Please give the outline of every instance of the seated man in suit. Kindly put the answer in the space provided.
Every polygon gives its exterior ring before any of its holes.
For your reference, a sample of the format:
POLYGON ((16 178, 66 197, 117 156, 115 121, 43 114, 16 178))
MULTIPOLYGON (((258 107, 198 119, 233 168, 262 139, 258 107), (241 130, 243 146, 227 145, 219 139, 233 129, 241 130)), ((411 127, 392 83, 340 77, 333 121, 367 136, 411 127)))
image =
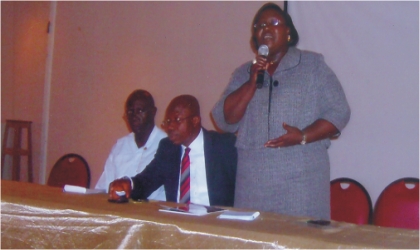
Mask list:
MULTIPOLYGON (((142 172, 145 168, 153 159, 161 139, 167 137, 166 133, 156 126, 154 120, 157 109, 155 106, 153 97, 148 91, 138 89, 132 92, 128 97, 125 104, 125 117, 132 131, 131 133, 117 140, 117 142, 113 147, 109 156, 105 164, 104 170, 94 189, 103 189, 108 190, 109 184, 116 179, 126 176, 131 176, 142 172)), ((162 186, 148 196, 149 199, 166 201, 165 191, 163 186, 162 186)))
POLYGON ((228 133, 223 134, 212 131, 208 131, 201 127, 201 121, 199 105, 197 99, 190 95, 182 95, 173 99, 167 108, 162 126, 168 134, 168 138, 161 140, 155 157, 143 172, 131 178, 125 178, 119 179, 110 184, 109 195, 109 200, 114 201, 120 199, 116 192, 125 191, 125 198, 144 199, 161 185, 165 187, 167 201, 208 205, 233 206, 237 160, 237 152, 235 146, 236 135, 228 133))

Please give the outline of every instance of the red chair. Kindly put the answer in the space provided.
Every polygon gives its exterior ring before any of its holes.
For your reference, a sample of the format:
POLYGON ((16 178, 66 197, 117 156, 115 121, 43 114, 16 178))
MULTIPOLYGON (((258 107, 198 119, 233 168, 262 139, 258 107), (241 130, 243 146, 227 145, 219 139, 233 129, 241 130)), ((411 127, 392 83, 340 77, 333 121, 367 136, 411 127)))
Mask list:
POLYGON ((370 224, 372 216, 372 205, 370 197, 368 193, 364 187, 358 182, 352 179, 348 178, 339 178, 331 181, 330 193, 331 191, 331 200, 330 204, 331 208, 331 219, 336 221, 340 221, 352 223, 361 225, 364 224, 370 224))
POLYGON ((419 178, 401 178, 388 185, 381 193, 375 205, 374 212, 374 217, 373 219, 374 225, 386 227, 393 227, 419 230, 419 178))
POLYGON ((90 186, 90 172, 88 164, 85 159, 81 156, 77 154, 66 154, 59 159, 55 164, 52 169, 49 176, 47 183, 48 186, 60 187, 63 188, 67 184, 79 186, 87 188, 91 187, 90 186))

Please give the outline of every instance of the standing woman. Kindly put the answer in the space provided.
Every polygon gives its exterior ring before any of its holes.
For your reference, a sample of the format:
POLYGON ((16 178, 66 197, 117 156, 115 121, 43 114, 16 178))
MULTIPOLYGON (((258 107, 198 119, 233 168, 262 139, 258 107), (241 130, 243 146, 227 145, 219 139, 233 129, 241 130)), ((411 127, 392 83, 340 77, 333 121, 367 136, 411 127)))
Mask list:
POLYGON ((235 207, 248 208, 291 215, 316 217, 326 219, 330 219, 330 165, 327 150, 330 145, 330 137, 338 136, 350 119, 350 109, 341 85, 335 74, 326 64, 321 54, 300 50, 295 47, 299 38, 290 16, 274 3, 267 3, 258 10, 252 24, 252 41, 254 52, 262 45, 267 45, 269 52, 267 56, 257 56, 253 62, 247 62, 235 70, 226 89, 212 111, 212 115, 217 126, 225 131, 238 133, 236 144, 238 151, 238 163, 235 194, 235 207), (262 88, 256 88, 257 74, 264 70, 264 82, 262 88))

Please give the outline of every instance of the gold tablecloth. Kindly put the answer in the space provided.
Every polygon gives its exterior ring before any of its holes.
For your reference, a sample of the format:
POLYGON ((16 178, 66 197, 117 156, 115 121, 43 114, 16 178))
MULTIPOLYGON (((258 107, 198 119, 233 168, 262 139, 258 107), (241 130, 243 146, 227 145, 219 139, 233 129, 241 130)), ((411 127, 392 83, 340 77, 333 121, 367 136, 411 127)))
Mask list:
POLYGON ((311 226, 306 223, 309 218, 288 216, 263 212, 255 221, 243 221, 223 220, 216 218, 219 213, 202 216, 192 216, 159 212, 160 205, 174 205, 173 203, 159 202, 138 203, 132 201, 124 204, 108 203, 106 194, 81 194, 63 193, 61 189, 42 185, 21 182, 3 181, 1 183, 1 248, 8 248, 243 248, 386 248, 419 248, 419 231, 371 226, 359 226, 348 223, 333 222, 328 226, 319 227, 311 226))

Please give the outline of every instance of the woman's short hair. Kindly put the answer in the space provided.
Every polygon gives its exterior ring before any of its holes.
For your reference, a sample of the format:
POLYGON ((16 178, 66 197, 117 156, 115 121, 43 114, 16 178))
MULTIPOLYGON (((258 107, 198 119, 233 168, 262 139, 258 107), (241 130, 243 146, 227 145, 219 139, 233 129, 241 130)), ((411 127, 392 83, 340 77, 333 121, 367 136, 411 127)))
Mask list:
POLYGON ((257 51, 258 49, 258 45, 257 40, 255 36, 255 30, 254 25, 258 22, 261 15, 264 11, 270 9, 274 10, 280 14, 285 20, 285 25, 289 28, 290 32, 290 41, 288 42, 288 46, 296 46, 299 40, 299 36, 297 31, 294 25, 291 17, 288 13, 283 11, 277 4, 273 3, 266 3, 260 8, 254 17, 251 27, 252 31, 251 42, 252 45, 254 50, 257 51))

